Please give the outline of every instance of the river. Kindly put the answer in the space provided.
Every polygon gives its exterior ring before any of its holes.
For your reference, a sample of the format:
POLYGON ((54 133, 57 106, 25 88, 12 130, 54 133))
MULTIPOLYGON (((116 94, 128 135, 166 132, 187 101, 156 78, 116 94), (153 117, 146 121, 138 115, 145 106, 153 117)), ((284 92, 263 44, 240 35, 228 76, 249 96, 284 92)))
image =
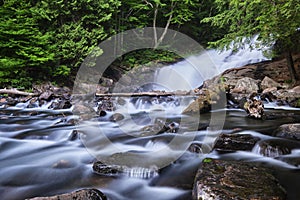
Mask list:
MULTIPOLYGON (((72 109, 58 110, 49 109, 49 103, 37 108, 26 108, 26 103, 7 108, 0 108, 0 195, 2 200, 19 200, 39 196, 49 196, 69 192, 83 188, 96 188, 104 192, 109 200, 129 200, 152 199, 162 200, 191 199, 191 194, 194 177, 201 161, 206 157, 240 160, 248 162, 259 162, 276 169, 276 176, 287 191, 289 200, 300 199, 300 192, 298 184, 300 178, 299 167, 279 158, 300 158, 300 146, 287 155, 276 155, 276 150, 270 158, 260 154, 259 146, 254 147, 250 152, 240 151, 228 153, 220 153, 216 151, 210 151, 214 140, 220 132, 211 130, 207 128, 212 120, 212 112, 199 115, 184 115, 180 112, 196 97, 188 96, 187 97, 143 98, 129 98, 115 99, 117 109, 101 117, 97 116, 76 125, 72 123, 79 118, 73 114, 72 109), (98 160, 112 164, 125 164, 129 166, 123 173, 115 174, 98 174, 93 171, 93 163, 98 160), (162 131, 155 129, 154 125, 161 122, 175 127, 174 131, 162 131), (113 121, 109 118, 116 113, 121 114, 125 119, 113 121), (186 150, 192 144, 200 147, 196 153, 186 150), (184 141, 177 146, 172 143, 177 140, 184 141), (132 154, 136 160, 132 165, 132 154)), ((244 110, 229 107, 214 111, 225 113, 223 133, 237 132, 241 134, 251 134, 258 137, 263 141, 268 140, 286 140, 273 137, 271 133, 281 124, 295 122, 300 122, 300 110, 287 107, 278 107, 269 104, 265 112, 283 113, 290 117, 283 117, 278 119, 258 120, 248 118, 244 110)), ((161 80, 162 73, 160 72, 156 80, 161 80)), ((94 108, 98 102, 94 102, 94 108)))

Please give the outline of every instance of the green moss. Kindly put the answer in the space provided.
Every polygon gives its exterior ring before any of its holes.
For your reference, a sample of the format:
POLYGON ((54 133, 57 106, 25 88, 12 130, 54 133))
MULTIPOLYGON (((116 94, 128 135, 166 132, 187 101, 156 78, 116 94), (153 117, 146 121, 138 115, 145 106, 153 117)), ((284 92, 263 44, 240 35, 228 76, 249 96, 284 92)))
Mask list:
POLYGON ((205 158, 202 162, 204 163, 208 163, 212 162, 213 159, 209 158, 205 158))

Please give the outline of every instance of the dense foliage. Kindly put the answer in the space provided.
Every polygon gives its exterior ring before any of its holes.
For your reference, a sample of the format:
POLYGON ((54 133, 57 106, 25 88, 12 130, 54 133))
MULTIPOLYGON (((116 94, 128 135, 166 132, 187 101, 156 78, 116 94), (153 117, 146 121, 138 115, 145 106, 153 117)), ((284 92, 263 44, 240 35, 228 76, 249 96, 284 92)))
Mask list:
MULTIPOLYGON (((20 86, 29 87, 33 81, 49 80, 64 84, 71 83, 84 58, 100 43, 112 35, 129 29, 141 27, 159 27, 176 30, 188 35, 204 45, 209 41, 214 45, 222 46, 227 45, 234 39, 238 44, 242 37, 260 33, 261 40, 266 43, 276 41, 283 51, 295 50, 295 38, 299 38, 295 33, 300 23, 300 11, 298 0, 247 0, 243 1, 233 0, 123 0, 59 0, 55 1, 49 0, 1 0, 0 5, 0 87, 16 87, 20 86)), ((148 50, 134 52, 123 56, 118 60, 119 64, 128 68, 154 60, 170 61, 179 58, 172 53, 148 50)), ((154 30, 155 43, 157 47, 164 39, 164 34, 158 36, 154 30)))

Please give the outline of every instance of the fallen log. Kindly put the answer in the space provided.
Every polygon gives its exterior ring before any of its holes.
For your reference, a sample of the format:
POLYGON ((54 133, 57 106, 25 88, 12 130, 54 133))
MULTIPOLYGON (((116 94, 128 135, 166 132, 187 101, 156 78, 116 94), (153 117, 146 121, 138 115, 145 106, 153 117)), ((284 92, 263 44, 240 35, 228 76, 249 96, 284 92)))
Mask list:
POLYGON ((164 92, 158 91, 160 92, 148 92, 130 93, 105 93, 107 94, 98 93, 94 94, 98 97, 137 97, 146 96, 151 97, 168 96, 186 96, 197 95, 189 91, 171 92, 164 92))
POLYGON ((0 94, 10 94, 24 96, 38 96, 38 93, 34 93, 26 92, 15 89, 0 89, 0 94))

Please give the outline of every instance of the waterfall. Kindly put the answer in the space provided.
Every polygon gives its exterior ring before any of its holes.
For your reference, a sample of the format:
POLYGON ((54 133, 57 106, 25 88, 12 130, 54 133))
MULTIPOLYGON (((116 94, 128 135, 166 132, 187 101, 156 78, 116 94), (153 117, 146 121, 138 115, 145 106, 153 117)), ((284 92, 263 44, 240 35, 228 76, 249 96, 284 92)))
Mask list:
POLYGON ((233 68, 240 67, 248 64, 260 62, 268 59, 263 55, 263 51, 270 49, 266 47, 261 49, 254 48, 253 46, 259 42, 257 40, 258 36, 254 36, 251 40, 249 44, 246 43, 244 38, 245 45, 237 51, 229 50, 224 51, 210 50, 203 52, 198 55, 188 57, 183 61, 162 68, 157 70, 154 82, 164 87, 171 91, 180 90, 190 90, 199 87, 203 81, 211 78, 215 76, 228 69, 233 68))

